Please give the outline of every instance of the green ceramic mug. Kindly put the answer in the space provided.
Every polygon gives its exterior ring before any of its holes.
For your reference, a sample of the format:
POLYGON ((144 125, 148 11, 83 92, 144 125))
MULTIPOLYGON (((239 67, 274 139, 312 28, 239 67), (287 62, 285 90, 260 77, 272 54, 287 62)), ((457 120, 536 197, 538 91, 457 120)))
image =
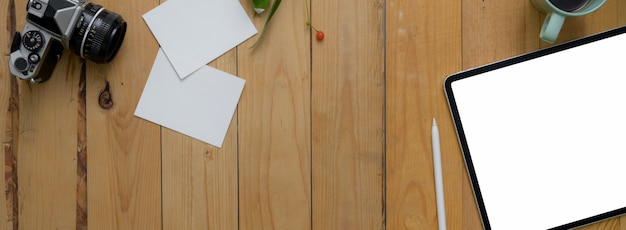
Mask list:
POLYGON ((604 4, 606 0, 531 0, 535 7, 547 14, 540 33, 540 38, 547 42, 552 43, 556 40, 564 22, 566 17, 583 16, 592 13, 604 4))

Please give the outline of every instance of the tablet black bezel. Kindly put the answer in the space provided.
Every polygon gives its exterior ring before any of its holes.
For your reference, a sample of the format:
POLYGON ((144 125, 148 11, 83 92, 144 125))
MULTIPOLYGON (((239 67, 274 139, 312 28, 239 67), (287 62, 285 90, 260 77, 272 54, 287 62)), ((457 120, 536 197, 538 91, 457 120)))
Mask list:
MULTIPOLYGON (((479 210, 484 229, 491 229, 491 228, 480 188, 469 150, 453 92, 451 86, 453 82, 505 67, 562 51, 594 42, 600 40, 626 33, 626 26, 621 27, 557 45, 518 56, 479 67, 463 71, 449 76, 445 79, 444 86, 445 93, 454 123, 471 184, 479 210)), ((621 215, 626 214, 626 207, 618 209, 553 228, 554 230, 567 229, 584 226, 596 222, 621 215)))

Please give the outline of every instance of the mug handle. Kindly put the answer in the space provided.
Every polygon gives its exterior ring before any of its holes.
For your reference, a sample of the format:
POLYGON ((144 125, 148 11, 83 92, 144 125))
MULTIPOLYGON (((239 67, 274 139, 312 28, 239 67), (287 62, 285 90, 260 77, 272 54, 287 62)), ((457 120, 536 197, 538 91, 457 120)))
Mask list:
POLYGON ((540 32, 540 38, 545 41, 549 43, 554 43, 556 40, 565 20, 565 16, 558 14, 552 13, 548 13, 544 21, 544 23, 540 32))

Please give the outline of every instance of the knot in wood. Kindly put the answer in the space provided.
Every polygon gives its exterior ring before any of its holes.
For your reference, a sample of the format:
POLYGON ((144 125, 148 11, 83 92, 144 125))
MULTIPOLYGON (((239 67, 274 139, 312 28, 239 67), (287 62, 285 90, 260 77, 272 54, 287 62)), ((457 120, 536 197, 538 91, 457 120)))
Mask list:
POLYGON ((106 83, 105 89, 100 93, 99 98, 99 104, 102 109, 107 109, 107 110, 112 108, 114 103, 113 102, 112 96, 110 92, 110 88, 108 80, 106 83))

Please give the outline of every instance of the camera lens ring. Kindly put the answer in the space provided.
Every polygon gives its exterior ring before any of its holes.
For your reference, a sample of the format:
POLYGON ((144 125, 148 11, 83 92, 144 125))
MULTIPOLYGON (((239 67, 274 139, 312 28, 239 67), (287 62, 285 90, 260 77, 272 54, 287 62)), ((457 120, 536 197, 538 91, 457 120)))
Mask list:
POLYGON ((98 63, 106 63, 111 61, 117 54, 123 42, 127 27, 126 23, 120 15, 107 10, 102 6, 89 3, 85 6, 80 20, 76 23, 76 27, 69 41, 69 47, 73 52, 82 57, 98 63))
POLYGON ((82 41, 80 46, 80 50, 79 54, 82 58, 86 58, 84 55, 84 51, 85 43, 90 32, 91 32, 93 24, 96 20, 102 11, 104 11, 104 7, 101 7, 94 15, 92 19, 89 23, 87 27, 87 29, 85 33, 85 36, 83 36, 82 41))

